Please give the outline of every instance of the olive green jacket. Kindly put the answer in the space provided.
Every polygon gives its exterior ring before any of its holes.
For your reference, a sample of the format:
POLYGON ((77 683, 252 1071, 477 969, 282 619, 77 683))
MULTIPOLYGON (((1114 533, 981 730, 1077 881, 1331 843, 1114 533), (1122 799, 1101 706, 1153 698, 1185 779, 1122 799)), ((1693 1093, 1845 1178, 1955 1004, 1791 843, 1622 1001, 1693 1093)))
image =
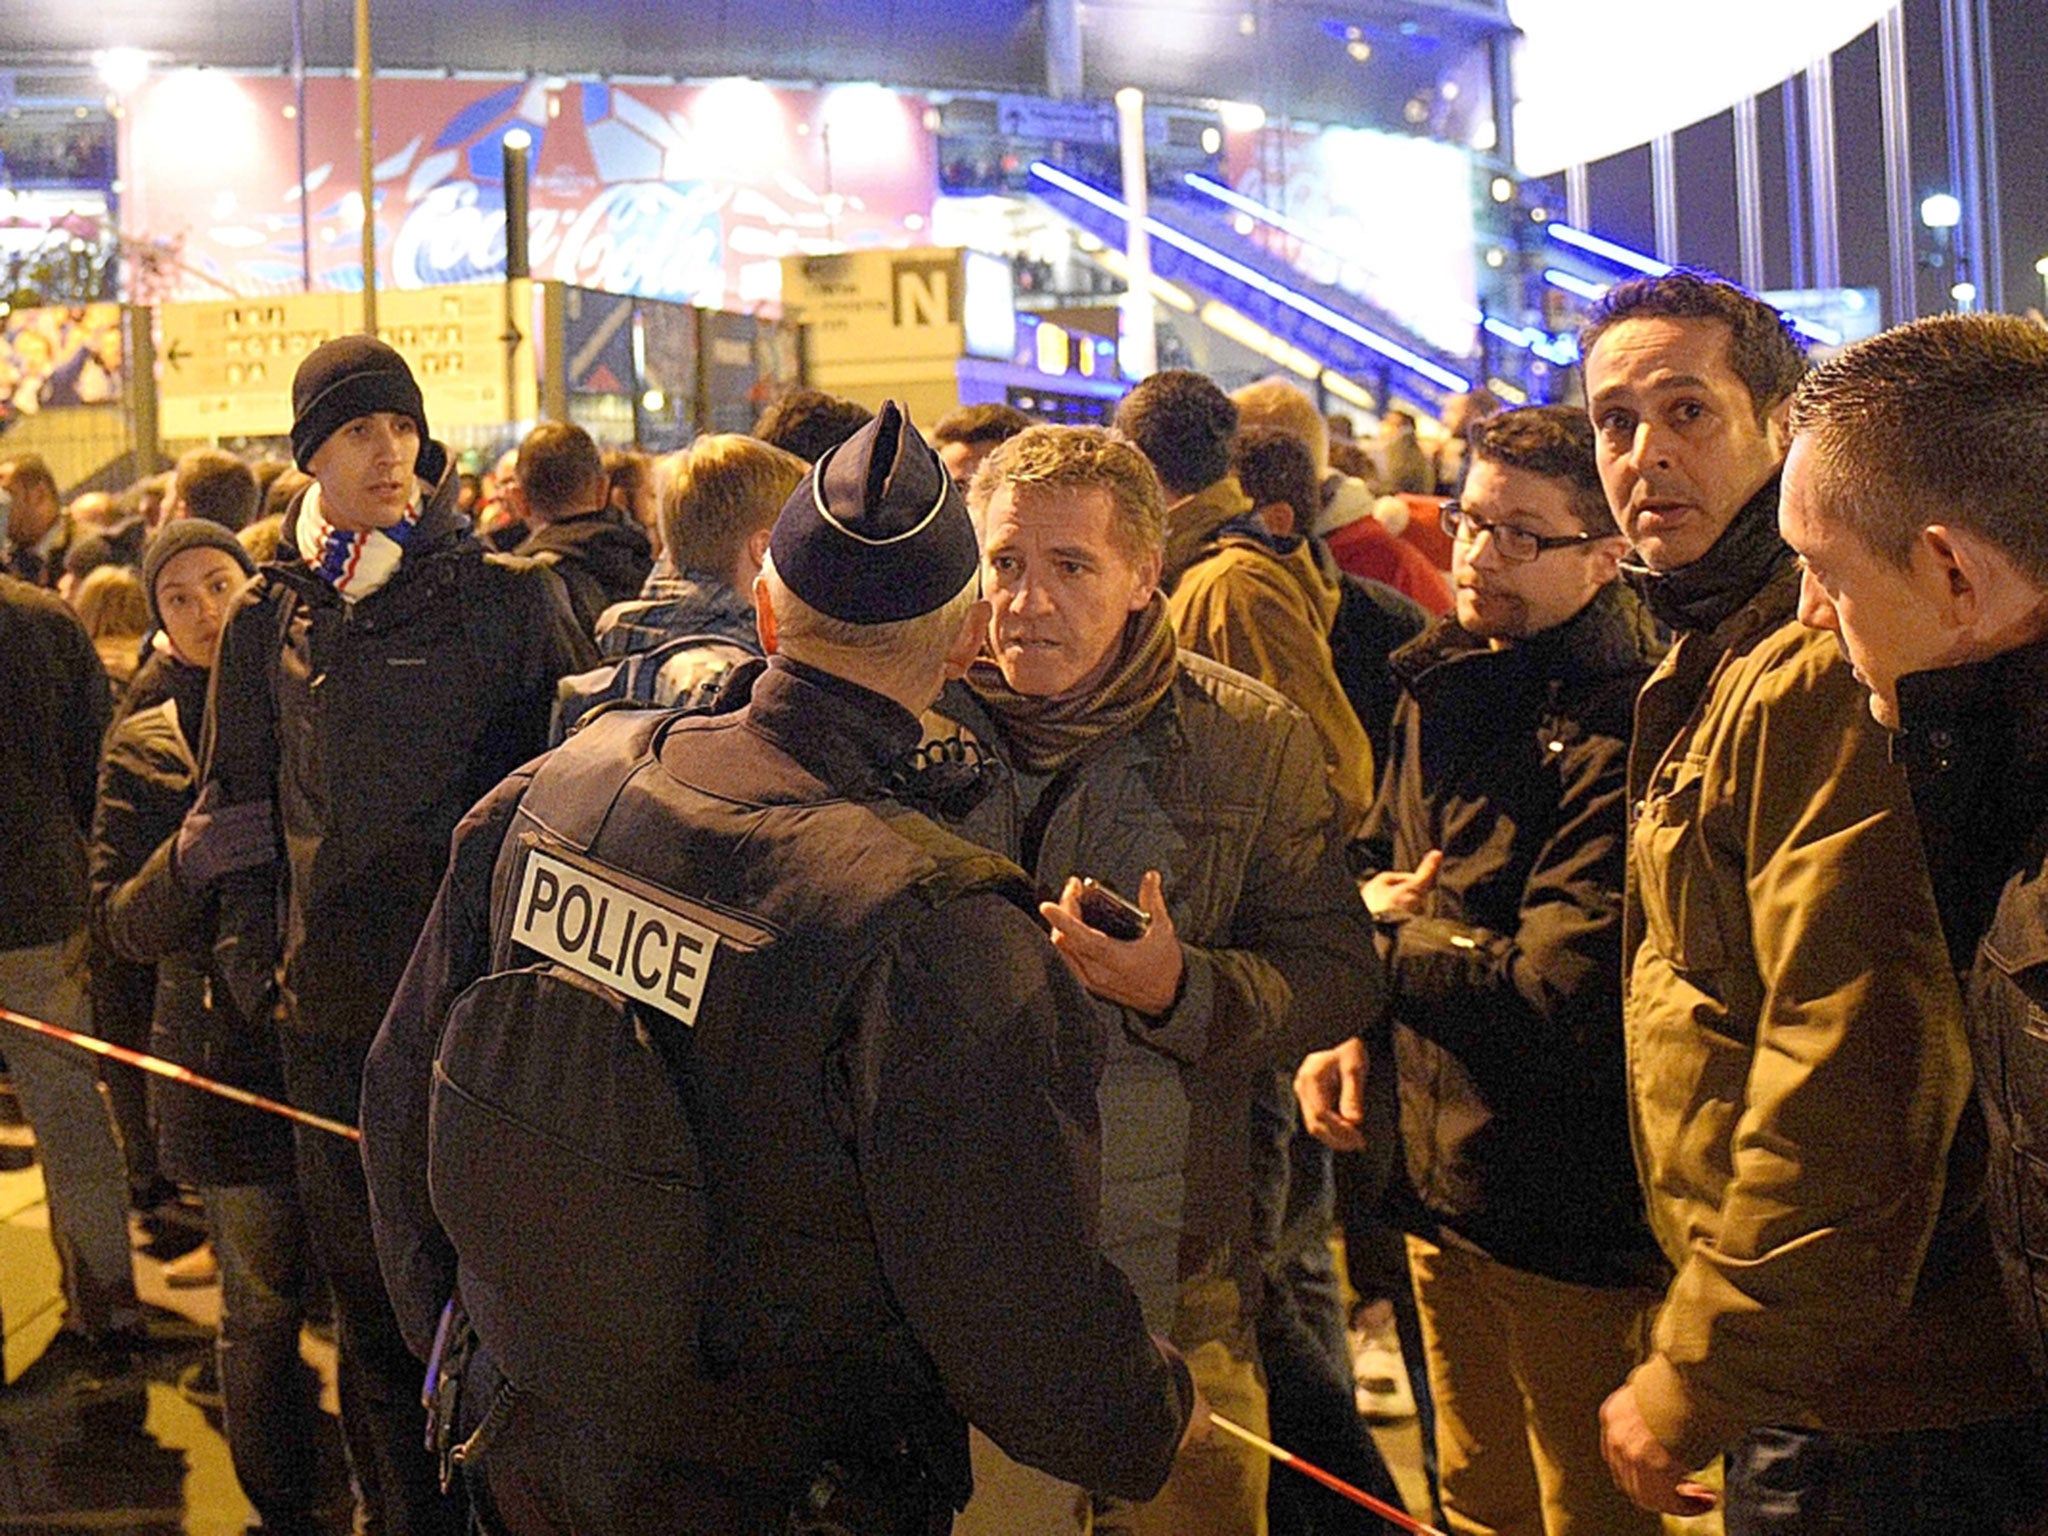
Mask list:
POLYGON ((1625 1007, 1633 1141, 1653 1232, 1677 1273, 1655 1329, 1652 1355, 1631 1377, 1648 1427, 1690 1467, 1702 1464, 1756 1425, 1871 1432, 1966 1424, 2018 1412, 2035 1394, 2003 1316, 1982 1208, 1982 1130, 1970 1105, 1971 1071, 1961 1009, 1904 780, 1834 639, 1797 623, 1798 568, 1788 565, 1715 630, 1684 634, 1640 694, 1629 775, 1632 820, 1624 936, 1625 1007))

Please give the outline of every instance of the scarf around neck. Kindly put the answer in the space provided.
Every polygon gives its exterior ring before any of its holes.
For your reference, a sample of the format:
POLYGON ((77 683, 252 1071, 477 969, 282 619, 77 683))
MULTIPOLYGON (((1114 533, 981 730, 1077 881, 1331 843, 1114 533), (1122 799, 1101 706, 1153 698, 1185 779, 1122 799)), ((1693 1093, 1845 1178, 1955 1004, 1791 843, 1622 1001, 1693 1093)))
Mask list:
POLYGON ((416 485, 415 500, 400 522, 387 529, 348 531, 333 526, 321 513, 320 488, 317 482, 308 488, 299 509, 295 538, 300 556, 347 602, 354 603, 382 588, 397 570, 407 546, 416 531, 427 501, 416 485))
POLYGON ((1027 774, 1059 773, 1098 745, 1134 729, 1163 700, 1178 670, 1176 637, 1164 597, 1155 592, 1146 607, 1128 618, 1115 660, 1094 687, 1051 697, 1026 696, 1011 690, 996 662, 984 656, 972 666, 966 680, 995 717, 1013 765, 1027 774))
POLYGON ((1776 516, 1780 478, 1775 473, 1737 514, 1712 547, 1695 562, 1664 573, 1631 563, 1623 569, 1652 614, 1674 632, 1713 630, 1749 602, 1794 555, 1778 534, 1776 516))

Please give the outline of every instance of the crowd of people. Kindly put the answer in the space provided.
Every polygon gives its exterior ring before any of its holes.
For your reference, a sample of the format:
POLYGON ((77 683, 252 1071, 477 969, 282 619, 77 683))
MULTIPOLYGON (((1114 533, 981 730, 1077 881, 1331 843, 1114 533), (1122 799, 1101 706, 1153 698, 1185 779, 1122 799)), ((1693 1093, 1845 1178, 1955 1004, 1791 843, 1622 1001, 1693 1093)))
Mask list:
POLYGON ((1007 405, 968 406, 928 425, 806 389, 657 463, 544 421, 483 474, 450 460, 404 357, 366 336, 325 343, 297 370, 289 465, 199 448, 128 492, 62 498, 40 459, 2 459, 0 1007, 150 1052, 321 1119, 318 1125, 110 1067, 31 1034, 0 1041, 44 1166, 68 1309, 58 1345, 114 1370, 147 1342, 126 1229, 132 1212, 184 1282, 221 1285, 217 1373, 233 1467, 266 1533, 322 1530, 299 1331, 330 1311, 358 1530, 1367 1536, 1396 1525, 1268 1459, 1265 1436, 1398 1512, 1402 1500, 1363 1415, 1390 1397, 1421 1416, 1431 1523, 1464 1536, 1609 1536, 1717 1510, 1727 1533, 2048 1532, 2048 1265, 2042 1244, 2048 733, 2036 719, 2048 624, 2048 331, 1999 316, 1916 321, 1813 365, 1783 316, 1724 279, 1684 270, 1616 285, 1582 331, 1584 405, 1452 401, 1433 455, 1394 408, 1370 448, 1281 377, 1227 391, 1184 369, 1140 380, 1105 428, 1042 425, 1007 405))

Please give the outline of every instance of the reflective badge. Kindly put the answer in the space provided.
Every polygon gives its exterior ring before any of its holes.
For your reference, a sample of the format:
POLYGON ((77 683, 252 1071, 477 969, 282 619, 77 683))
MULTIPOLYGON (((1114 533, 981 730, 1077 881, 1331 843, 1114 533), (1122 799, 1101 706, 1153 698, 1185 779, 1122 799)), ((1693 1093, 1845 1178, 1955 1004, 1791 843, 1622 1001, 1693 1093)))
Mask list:
POLYGON ((630 891, 534 848, 527 854, 512 938, 605 986, 630 996, 693 1027, 719 935, 643 894, 630 891))

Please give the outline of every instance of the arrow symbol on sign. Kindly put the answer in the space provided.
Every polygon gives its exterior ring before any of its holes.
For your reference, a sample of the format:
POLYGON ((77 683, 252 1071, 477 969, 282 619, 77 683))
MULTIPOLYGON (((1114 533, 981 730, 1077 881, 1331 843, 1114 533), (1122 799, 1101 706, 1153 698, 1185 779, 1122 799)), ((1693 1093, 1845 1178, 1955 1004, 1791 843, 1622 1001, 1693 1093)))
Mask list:
POLYGON ((164 354, 165 360, 175 372, 179 370, 183 361, 193 355, 181 342, 174 340, 168 346, 164 354))
POLYGON ((508 352, 516 348, 525 339, 523 333, 514 322, 508 321, 506 331, 502 333, 499 339, 504 343, 508 352))

